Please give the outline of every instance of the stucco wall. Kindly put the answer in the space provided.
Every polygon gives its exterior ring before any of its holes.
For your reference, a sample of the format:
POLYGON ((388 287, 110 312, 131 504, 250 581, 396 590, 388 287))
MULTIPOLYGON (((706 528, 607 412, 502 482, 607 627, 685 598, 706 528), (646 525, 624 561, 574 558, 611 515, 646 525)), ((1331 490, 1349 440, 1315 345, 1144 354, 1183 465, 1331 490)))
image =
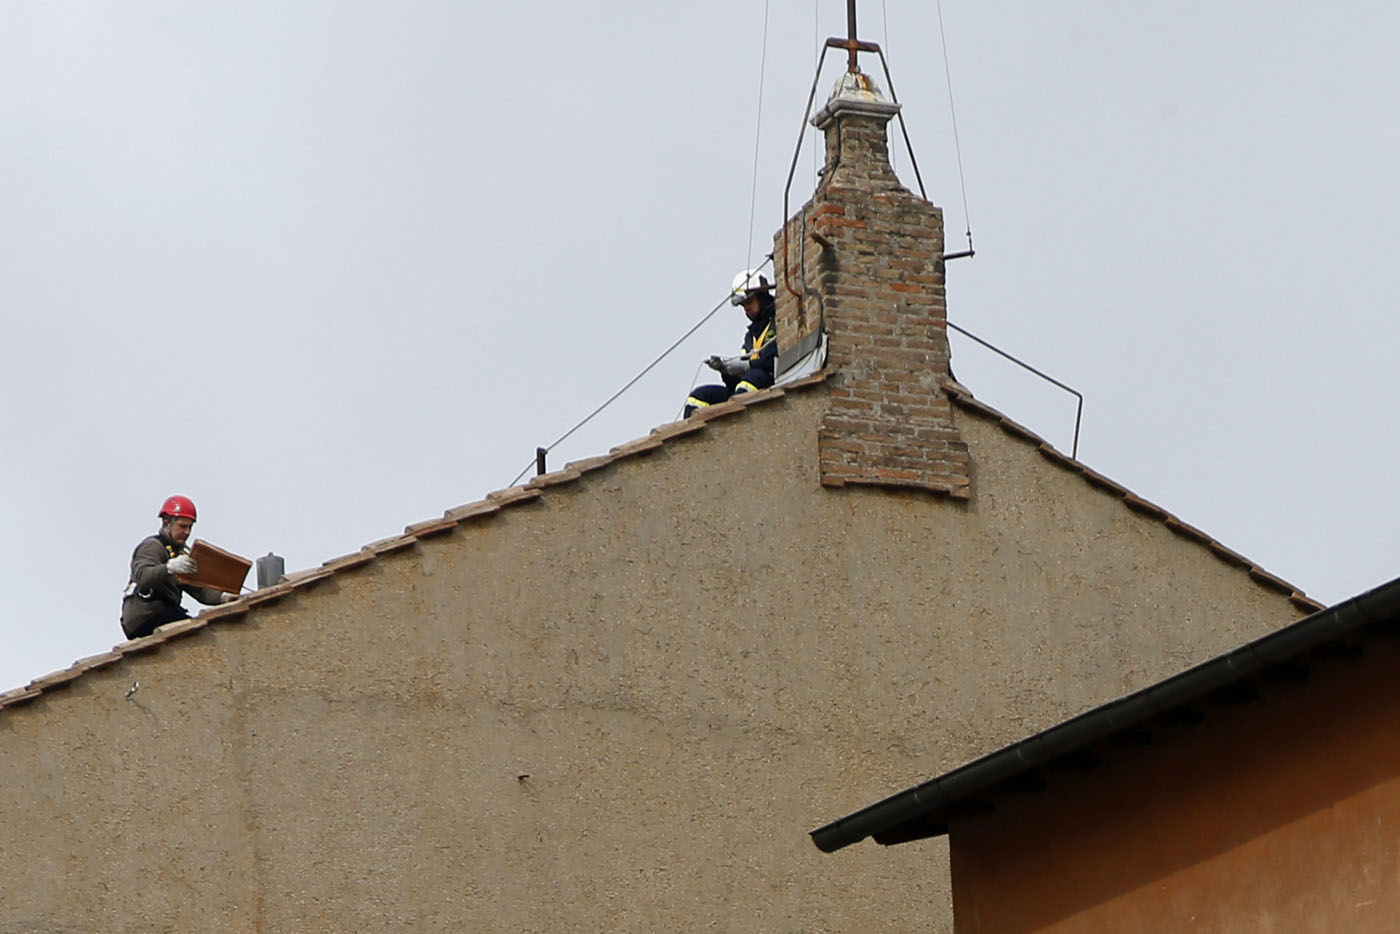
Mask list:
POLYGON ((1268 687, 1261 701, 1211 710, 1205 723, 1162 735, 1149 748, 1123 752, 1081 779, 1053 781, 1048 792, 1012 802, 989 817, 957 822, 952 827, 953 879, 959 933, 1045 931, 1061 932, 1144 931, 1394 932, 1400 910, 1400 750, 1394 725, 1400 710, 1400 646, 1371 642, 1362 659, 1335 659, 1315 665, 1306 680, 1268 687))
POLYGON ((84 675, 69 687, 0 714, 0 931, 45 924, 108 930, 378 930, 411 926, 509 930, 703 928, 750 930, 947 930, 952 918, 940 843, 818 853, 806 832, 821 823, 1290 621, 1300 614, 1286 598, 1083 481, 981 418, 959 416, 973 462, 973 497, 967 504, 923 493, 819 486, 814 438, 827 392, 820 386, 713 422, 703 431, 392 555, 145 655, 84 675))

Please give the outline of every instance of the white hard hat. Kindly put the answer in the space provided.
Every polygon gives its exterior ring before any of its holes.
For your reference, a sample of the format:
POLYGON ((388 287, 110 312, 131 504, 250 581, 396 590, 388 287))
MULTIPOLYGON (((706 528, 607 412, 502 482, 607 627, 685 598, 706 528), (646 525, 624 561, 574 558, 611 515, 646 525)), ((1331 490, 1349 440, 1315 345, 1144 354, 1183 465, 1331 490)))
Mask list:
POLYGON ((730 301, 734 305, 742 305, 751 292, 770 290, 774 284, 768 280, 765 275, 754 269, 747 269, 739 272, 733 279, 730 301))

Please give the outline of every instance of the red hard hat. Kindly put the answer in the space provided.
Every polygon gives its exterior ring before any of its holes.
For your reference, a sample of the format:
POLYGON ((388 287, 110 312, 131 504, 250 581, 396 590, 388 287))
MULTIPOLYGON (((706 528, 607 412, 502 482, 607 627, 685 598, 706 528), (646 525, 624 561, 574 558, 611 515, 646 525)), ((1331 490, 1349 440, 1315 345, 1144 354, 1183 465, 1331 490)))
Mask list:
POLYGON ((181 518, 186 517, 192 520, 197 519, 196 509, 192 500, 187 497, 179 495, 174 495, 165 500, 159 513, 159 518, 181 518))

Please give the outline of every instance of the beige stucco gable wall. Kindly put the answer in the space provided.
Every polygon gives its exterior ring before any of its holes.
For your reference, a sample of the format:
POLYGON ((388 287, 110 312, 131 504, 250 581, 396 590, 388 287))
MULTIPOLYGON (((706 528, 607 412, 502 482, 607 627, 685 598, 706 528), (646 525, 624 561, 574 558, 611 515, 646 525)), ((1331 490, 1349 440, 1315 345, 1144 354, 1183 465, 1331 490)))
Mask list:
POLYGON ((821 386, 714 421, 704 430, 377 561, 242 617, 84 677, 0 715, 0 931, 29 921, 108 930, 378 930, 400 926, 509 930, 699 928, 754 930, 949 929, 945 865, 939 843, 818 853, 806 832, 829 819, 1292 621, 1301 614, 1287 599, 974 415, 958 418, 974 462, 972 501, 868 488, 823 489, 817 480, 815 435, 826 393, 821 386))

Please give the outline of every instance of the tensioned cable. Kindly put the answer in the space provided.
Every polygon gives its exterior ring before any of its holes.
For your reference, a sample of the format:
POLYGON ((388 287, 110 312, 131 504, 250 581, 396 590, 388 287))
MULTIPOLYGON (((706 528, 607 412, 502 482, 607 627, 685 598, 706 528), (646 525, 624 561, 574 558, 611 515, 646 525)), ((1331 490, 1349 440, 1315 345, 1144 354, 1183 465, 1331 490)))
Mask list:
POLYGON ((972 250, 972 236, 970 219, 957 124, 949 61, 941 5, 941 0, 936 3, 945 68, 945 76, 948 92, 952 125, 964 212, 969 250, 972 250))
MULTIPOLYGON (((881 0, 882 14, 883 40, 883 47, 887 58, 890 58, 890 51, 887 8, 885 0, 881 0)), ((891 169, 898 175, 897 162, 897 149, 891 146, 890 153, 891 169)))
POLYGON ((752 243, 755 220, 757 183, 762 120, 764 80, 766 69, 766 57, 769 9, 768 0, 765 0, 759 80, 758 85, 758 97, 753 164, 753 173, 751 187, 751 202, 748 238, 744 261, 746 266, 752 254, 752 243))
MULTIPOLYGON (((813 27, 814 70, 819 66, 823 49, 820 38, 819 5, 820 0, 814 0, 813 27)), ((812 150, 812 161, 813 183, 814 188, 819 183, 821 164, 819 158, 819 146, 814 144, 812 150)), ((812 127, 812 132, 815 140, 817 131, 812 127)), ((783 218, 784 224, 789 219, 783 218)))
MULTIPOLYGON (((726 305, 730 303, 730 293, 660 355, 642 370, 626 384, 582 420, 544 449, 547 452, 560 444, 598 415, 639 381, 649 372, 705 324, 726 305)), ((532 461, 512 481, 510 486, 515 486, 520 480, 537 463, 532 461)), ((762 269, 773 258, 770 256, 757 268, 762 269)))

